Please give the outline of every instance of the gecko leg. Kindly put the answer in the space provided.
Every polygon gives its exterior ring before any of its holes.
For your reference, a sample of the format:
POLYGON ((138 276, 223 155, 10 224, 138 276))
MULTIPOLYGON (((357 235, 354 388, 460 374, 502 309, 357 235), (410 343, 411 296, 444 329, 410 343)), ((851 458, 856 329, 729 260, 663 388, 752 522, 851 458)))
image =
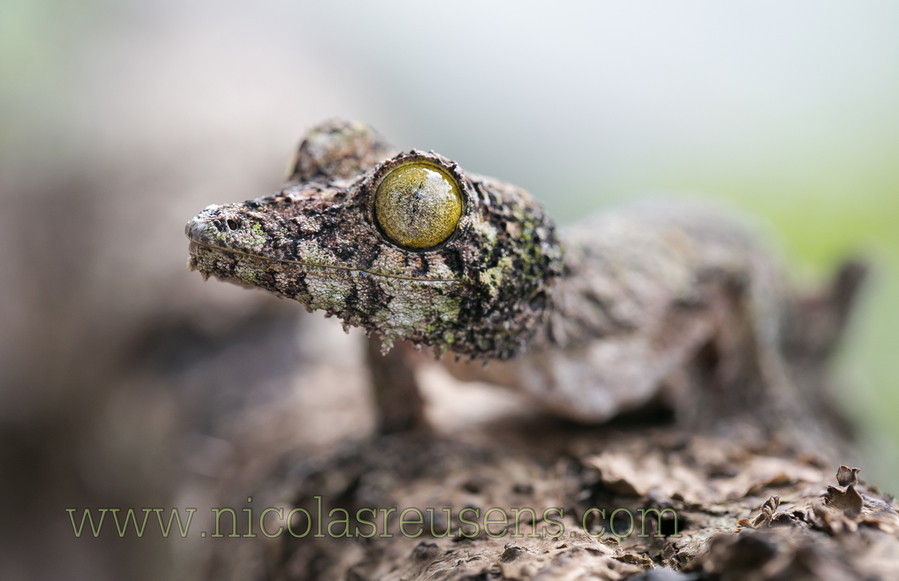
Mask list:
POLYGON ((373 334, 367 341, 367 360, 371 375, 378 415, 378 428, 380 433, 387 434, 405 432, 419 432, 428 431, 429 427, 424 411, 424 403, 414 373, 409 343, 397 343, 386 356, 381 354, 381 339, 373 334))

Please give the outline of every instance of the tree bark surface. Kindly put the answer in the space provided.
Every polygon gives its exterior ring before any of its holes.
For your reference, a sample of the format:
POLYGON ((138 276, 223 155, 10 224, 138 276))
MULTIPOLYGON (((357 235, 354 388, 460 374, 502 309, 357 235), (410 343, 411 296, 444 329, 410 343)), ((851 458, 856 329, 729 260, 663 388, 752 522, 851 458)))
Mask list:
MULTIPOLYGON (((586 429, 535 416, 483 425, 460 433, 438 436, 381 436, 288 466, 267 481, 274 497, 291 498, 289 506, 307 510, 311 523, 298 511, 291 524, 295 532, 311 531, 304 539, 285 534, 267 543, 243 544, 243 551, 219 550, 210 564, 210 578, 236 576, 270 579, 432 580, 517 579, 722 579, 745 580, 814 579, 893 579, 899 572, 899 519, 893 499, 849 477, 835 478, 838 468, 830 459, 792 449, 784 443, 762 437, 750 425, 733 425, 727 434, 695 434, 672 425, 617 425, 586 429), (425 523, 400 526, 401 512, 411 507, 421 510, 425 523), (343 513, 334 508, 347 510, 351 538, 346 538, 343 513), (376 512, 361 512, 361 520, 375 521, 376 531, 356 518, 362 508, 376 512), (460 510, 467 508, 465 519, 478 522, 478 528, 460 521, 460 510), (523 514, 518 536, 514 528, 514 514, 523 514), (509 528, 502 534, 502 513, 508 517, 509 528), (483 524, 491 507, 490 523, 489 534, 483 524)), ((418 521, 415 511, 409 511, 405 521, 418 521)))

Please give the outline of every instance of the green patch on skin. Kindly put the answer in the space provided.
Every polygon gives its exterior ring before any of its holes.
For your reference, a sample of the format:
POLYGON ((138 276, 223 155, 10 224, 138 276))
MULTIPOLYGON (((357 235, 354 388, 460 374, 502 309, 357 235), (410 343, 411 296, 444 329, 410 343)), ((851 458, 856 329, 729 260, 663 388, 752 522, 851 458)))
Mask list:
POLYGON ((192 266, 207 276, 253 285, 340 318, 346 326, 358 326, 383 337, 386 346, 397 340, 407 340, 474 358, 509 358, 521 353, 528 340, 544 325, 552 308, 552 289, 563 268, 551 218, 522 189, 487 178, 466 174, 456 163, 431 152, 412 151, 388 157, 388 147, 369 130, 363 131, 351 124, 332 123, 327 131, 316 131, 301 145, 292 182, 273 195, 239 204, 211 205, 187 224, 186 232, 191 240, 192 266))
POLYGON ((235 269, 235 273, 238 280, 244 284, 252 286, 256 283, 259 271, 255 269, 253 265, 244 263, 240 265, 235 269))
POLYGON ((249 249, 255 252, 261 251, 265 244, 266 236, 261 224, 257 222, 254 222, 250 230, 250 242, 249 249))
POLYGON ((491 296, 495 298, 499 291, 499 287, 506 275, 512 272, 512 259, 509 255, 500 260, 498 264, 494 267, 481 272, 479 276, 480 282, 488 288, 491 296))

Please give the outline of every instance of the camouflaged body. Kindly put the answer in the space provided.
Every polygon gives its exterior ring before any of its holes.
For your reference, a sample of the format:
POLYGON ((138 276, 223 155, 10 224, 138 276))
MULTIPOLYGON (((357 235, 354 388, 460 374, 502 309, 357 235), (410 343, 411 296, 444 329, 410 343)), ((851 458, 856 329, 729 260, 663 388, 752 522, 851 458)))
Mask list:
POLYGON ((466 173, 453 162, 431 152, 412 151, 395 155, 391 148, 366 125, 332 120, 312 130, 299 148, 293 178, 275 195, 235 204, 209 206, 187 224, 186 232, 191 241, 189 267, 209 276, 264 289, 341 319, 345 327, 358 326, 381 336, 385 350, 401 339, 474 358, 510 358, 522 352, 530 338, 545 324, 552 309, 552 288, 563 267, 553 222, 525 190, 492 179, 466 173), (440 245, 426 250, 405 249, 393 243, 382 232, 373 214, 373 194, 384 176, 399 165, 417 159, 440 165, 459 183, 465 206, 454 233, 440 245))

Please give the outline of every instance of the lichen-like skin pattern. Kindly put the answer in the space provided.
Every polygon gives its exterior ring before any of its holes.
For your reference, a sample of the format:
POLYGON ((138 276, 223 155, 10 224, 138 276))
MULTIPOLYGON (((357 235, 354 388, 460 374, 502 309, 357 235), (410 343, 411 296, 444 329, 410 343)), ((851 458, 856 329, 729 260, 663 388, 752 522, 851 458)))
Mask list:
POLYGON ((524 392, 550 412, 579 422, 596 423, 651 404, 669 407, 685 422, 749 414, 769 425, 814 426, 813 415, 829 413, 816 392, 802 395, 792 382, 784 346, 805 344, 813 334, 816 344, 832 345, 845 321, 857 277, 847 270, 847 288, 837 276, 834 288, 807 304, 832 305, 833 331, 822 334, 816 308, 804 315, 797 296, 786 287, 777 257, 761 244, 754 227, 728 212, 681 201, 652 200, 585 218, 557 232, 540 205, 519 187, 467 173, 454 162, 432 152, 396 152, 367 125, 336 120, 314 127, 299 147, 291 180, 273 196, 225 206, 209 206, 187 224, 191 269, 226 280, 262 288, 342 319, 345 327, 358 326, 381 337, 383 352, 400 339, 472 359, 501 359, 488 367, 443 358, 444 365, 459 379, 485 381, 524 392))
POLYGON ((464 172, 456 163, 432 152, 413 151, 397 153, 367 125, 334 119, 312 129, 299 147, 292 179, 276 194, 241 203, 209 206, 188 223, 185 230, 190 242, 190 268, 205 275, 264 289, 340 318, 346 326, 358 326, 381 336, 385 350, 399 339, 432 346, 438 354, 447 351, 472 358, 505 359, 519 355, 533 335, 546 324, 552 307, 552 287, 562 271, 562 256, 552 221, 526 191, 509 184, 464 172), (375 193, 387 174, 411 163, 437 168, 456 182, 462 203, 461 215, 448 237, 428 248, 403 247, 385 235, 375 216, 375 193))

